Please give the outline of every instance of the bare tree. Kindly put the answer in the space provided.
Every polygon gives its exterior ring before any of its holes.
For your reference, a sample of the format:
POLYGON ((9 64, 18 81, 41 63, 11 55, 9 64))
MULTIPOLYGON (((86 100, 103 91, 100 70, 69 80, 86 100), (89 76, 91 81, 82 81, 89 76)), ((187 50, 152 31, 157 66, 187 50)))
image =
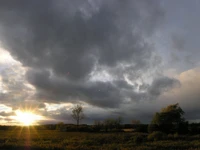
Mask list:
POLYGON ((76 119, 77 127, 79 124, 81 119, 82 121, 83 117, 84 119, 83 108, 81 105, 77 105, 73 107, 72 110, 72 117, 75 121, 76 119))

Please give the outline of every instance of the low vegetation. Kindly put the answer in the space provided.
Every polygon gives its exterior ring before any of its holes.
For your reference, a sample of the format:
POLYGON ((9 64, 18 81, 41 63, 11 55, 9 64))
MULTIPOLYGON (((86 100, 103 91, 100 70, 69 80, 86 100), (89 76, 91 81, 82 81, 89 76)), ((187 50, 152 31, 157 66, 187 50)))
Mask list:
POLYGON ((0 130, 0 149, 18 149, 45 150, 49 149, 56 150, 62 150, 66 149, 73 150, 102 150, 100 149, 107 150, 130 150, 134 149, 139 150, 154 150, 152 149, 167 150, 172 149, 181 150, 185 149, 190 150, 196 150, 200 149, 200 135, 179 135, 175 134, 167 135, 161 132, 154 132, 150 134, 146 133, 140 133, 112 132, 78 132, 64 132, 56 130, 36 129, 34 127, 24 128, 19 128, 19 127, 12 130, 0 130))

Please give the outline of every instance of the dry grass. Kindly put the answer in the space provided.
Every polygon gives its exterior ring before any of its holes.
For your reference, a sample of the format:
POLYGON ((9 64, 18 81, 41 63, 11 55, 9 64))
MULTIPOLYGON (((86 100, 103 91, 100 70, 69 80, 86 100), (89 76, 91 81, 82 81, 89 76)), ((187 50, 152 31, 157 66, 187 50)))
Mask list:
POLYGON ((191 150, 196 150, 200 149, 200 136, 195 136, 191 137, 183 136, 178 137, 166 136, 166 139, 157 139, 157 141, 153 141, 148 140, 148 134, 136 133, 95 133, 73 132, 61 132, 54 130, 36 130, 33 128, 29 128, 31 129, 26 128, 22 129, 16 128, 16 129, 5 131, 0 131, 0 149, 22 149, 41 150, 45 150, 50 149, 59 150, 63 149, 72 150, 91 150, 89 149, 98 150, 130 150, 134 149, 139 150, 152 150, 156 149, 165 150, 173 149, 180 150, 184 149, 191 150))

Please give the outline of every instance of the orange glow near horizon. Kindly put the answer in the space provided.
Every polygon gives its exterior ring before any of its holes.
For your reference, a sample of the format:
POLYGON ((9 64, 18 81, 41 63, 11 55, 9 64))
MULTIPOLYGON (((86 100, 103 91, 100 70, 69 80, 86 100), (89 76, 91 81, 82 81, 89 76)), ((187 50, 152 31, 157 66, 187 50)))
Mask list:
POLYGON ((15 110, 16 116, 14 116, 14 119, 20 123, 20 125, 27 126, 33 125, 37 124, 37 121, 42 120, 43 117, 39 115, 35 114, 33 114, 35 113, 31 111, 27 111, 17 110, 16 112, 15 110))

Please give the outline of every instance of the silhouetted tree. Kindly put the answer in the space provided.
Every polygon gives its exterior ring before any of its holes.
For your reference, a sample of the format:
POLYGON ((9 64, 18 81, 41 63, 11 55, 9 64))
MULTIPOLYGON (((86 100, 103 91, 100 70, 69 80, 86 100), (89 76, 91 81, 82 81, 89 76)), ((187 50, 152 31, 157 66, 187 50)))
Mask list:
POLYGON ((119 130, 120 128, 120 126, 122 122, 122 118, 121 117, 117 117, 119 118, 113 119, 109 118, 111 119, 105 119, 104 122, 105 131, 109 131, 107 130, 112 131, 110 130, 115 129, 119 130))
POLYGON ((100 121, 95 120, 94 123, 94 125, 93 130, 97 132, 99 132, 103 127, 103 123, 100 121))
POLYGON ((161 109, 161 112, 156 112, 152 120, 150 125, 149 126, 149 130, 150 132, 155 131, 162 131, 167 133, 172 132, 177 132, 180 125, 184 123, 185 123, 185 119, 183 117, 184 112, 180 107, 178 103, 172 105, 170 105, 165 108, 161 109))
POLYGON ((79 124, 81 119, 82 121, 83 117, 84 119, 83 108, 81 105, 77 105, 73 107, 72 110, 72 118, 76 121, 77 127, 79 124))
POLYGON ((104 122, 105 131, 107 132, 109 130, 113 129, 115 124, 115 120, 113 119, 105 119, 104 122))
POLYGON ((121 129, 121 125, 123 121, 123 118, 122 117, 118 117, 115 121, 115 125, 116 129, 120 130, 121 129))

